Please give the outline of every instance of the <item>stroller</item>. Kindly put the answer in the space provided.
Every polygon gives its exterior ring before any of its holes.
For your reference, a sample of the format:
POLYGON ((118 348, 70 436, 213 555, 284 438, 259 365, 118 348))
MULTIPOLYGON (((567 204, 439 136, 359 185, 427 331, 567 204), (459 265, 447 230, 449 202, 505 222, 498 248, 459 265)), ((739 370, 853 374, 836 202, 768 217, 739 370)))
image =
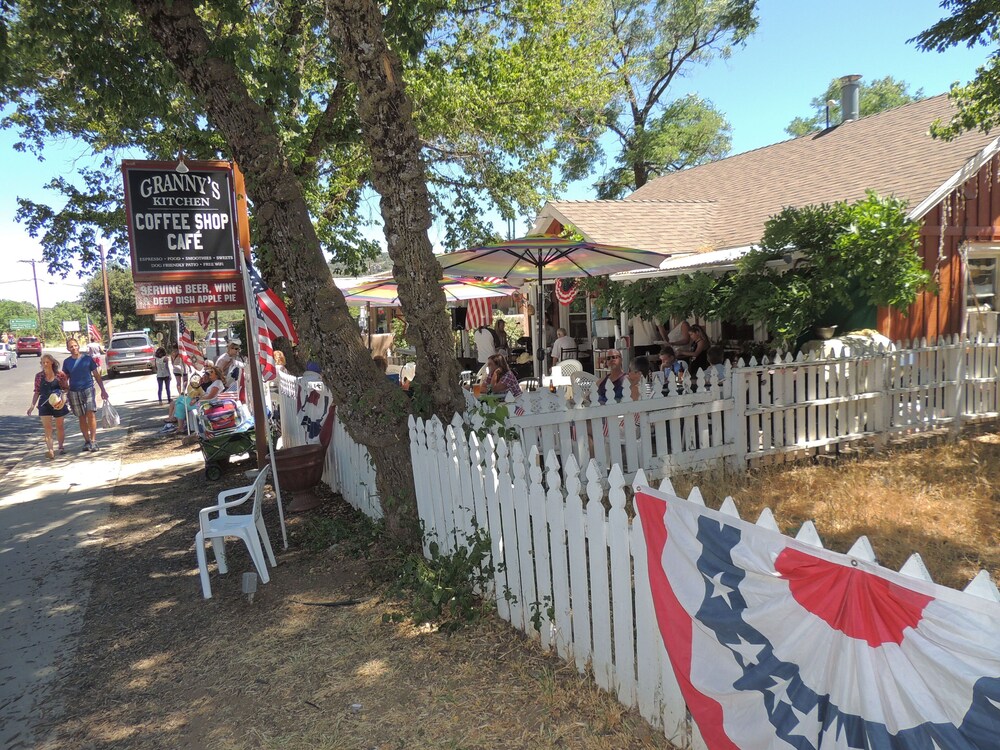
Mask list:
POLYGON ((254 421, 244 405, 235 398, 222 396, 199 405, 197 414, 198 418, 199 442, 205 461, 205 475, 208 480, 218 480, 222 475, 224 466, 229 464, 229 457, 253 452, 255 447, 254 421))

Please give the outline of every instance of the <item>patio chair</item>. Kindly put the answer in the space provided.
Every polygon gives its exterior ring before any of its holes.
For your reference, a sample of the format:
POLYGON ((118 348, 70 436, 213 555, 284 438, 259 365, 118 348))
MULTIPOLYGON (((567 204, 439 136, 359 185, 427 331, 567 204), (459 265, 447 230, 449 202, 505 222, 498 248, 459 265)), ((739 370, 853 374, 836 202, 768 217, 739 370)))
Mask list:
POLYGON ((219 573, 226 574, 228 570, 225 559, 224 544, 225 537, 239 537, 245 543, 262 582, 269 583, 269 576, 261 544, 262 540, 271 566, 277 567, 271 544, 261 514, 261 505, 264 493, 264 487, 270 473, 270 466, 259 472, 251 485, 220 492, 216 505, 201 509, 199 516, 199 530, 195 538, 195 543, 203 595, 207 599, 212 596, 208 573, 205 546, 206 539, 212 546, 219 573), (249 498, 253 499, 251 513, 231 516, 227 511, 246 502, 249 498))
POLYGON ((570 376, 575 372, 582 372, 584 368, 581 362, 576 359, 562 359, 553 369, 554 373, 557 369, 559 373, 564 376, 570 376))
POLYGON ((519 380, 519 385, 523 393, 524 392, 538 390, 540 386, 540 382, 538 378, 532 377, 519 380))

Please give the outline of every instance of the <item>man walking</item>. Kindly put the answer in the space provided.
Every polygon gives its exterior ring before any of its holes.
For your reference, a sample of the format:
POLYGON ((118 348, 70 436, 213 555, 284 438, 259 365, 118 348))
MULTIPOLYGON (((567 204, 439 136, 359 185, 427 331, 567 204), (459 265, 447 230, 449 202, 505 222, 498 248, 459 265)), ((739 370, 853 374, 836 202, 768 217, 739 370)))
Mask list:
POLYGON ((70 356, 64 360, 62 368, 69 378, 70 389, 68 394, 70 408, 78 418, 82 435, 85 442, 84 451, 96 452, 98 448, 96 440, 97 423, 96 418, 96 401, 94 384, 95 378, 103 400, 107 400, 108 396, 97 364, 89 354, 81 354, 79 342, 73 337, 67 340, 67 346, 70 356))

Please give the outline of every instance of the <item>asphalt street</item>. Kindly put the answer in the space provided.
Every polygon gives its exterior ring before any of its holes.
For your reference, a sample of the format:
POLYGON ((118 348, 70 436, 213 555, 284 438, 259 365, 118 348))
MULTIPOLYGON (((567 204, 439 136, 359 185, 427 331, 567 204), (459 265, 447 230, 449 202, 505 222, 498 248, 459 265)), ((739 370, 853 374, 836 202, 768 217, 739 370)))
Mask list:
MULTIPOLYGON (((0 746, 6 750, 48 748, 41 728, 62 711, 51 699, 51 688, 63 667, 71 662, 90 592, 89 566, 102 546, 109 499, 122 475, 121 455, 133 411, 155 409, 156 378, 151 374, 124 376, 107 382, 110 398, 122 414, 122 427, 97 432, 101 452, 83 453, 79 427, 74 417, 66 417, 66 455, 47 460, 42 429, 37 414, 27 415, 38 358, 21 358, 17 369, 0 372, 0 448, 5 456, 0 468, 0 570, 5 571, 0 583, 0 746)), ((66 353, 50 351, 60 361, 66 353)))

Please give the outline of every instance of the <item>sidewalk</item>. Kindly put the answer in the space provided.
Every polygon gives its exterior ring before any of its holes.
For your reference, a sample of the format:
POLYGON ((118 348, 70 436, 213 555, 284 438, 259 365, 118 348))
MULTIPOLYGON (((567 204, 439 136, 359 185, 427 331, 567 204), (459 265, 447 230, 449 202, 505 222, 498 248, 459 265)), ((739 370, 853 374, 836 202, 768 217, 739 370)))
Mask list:
MULTIPOLYGON (((104 541, 103 529, 116 483, 150 470, 147 464, 122 465, 121 454, 128 441, 129 426, 138 419, 148 420, 151 411, 159 408, 148 400, 155 391, 155 380, 149 376, 106 380, 109 396, 122 416, 121 428, 98 431, 99 453, 83 453, 78 424, 72 415, 66 419, 66 455, 48 461, 41 444, 31 447, 9 473, 0 505, 0 567, 6 574, 0 592, 0 748, 38 748, 44 741, 34 729, 58 716, 63 708, 50 702, 50 694, 62 668, 71 663, 92 586, 89 571, 104 541)), ((177 463, 197 461, 197 457, 182 456, 177 463)))

